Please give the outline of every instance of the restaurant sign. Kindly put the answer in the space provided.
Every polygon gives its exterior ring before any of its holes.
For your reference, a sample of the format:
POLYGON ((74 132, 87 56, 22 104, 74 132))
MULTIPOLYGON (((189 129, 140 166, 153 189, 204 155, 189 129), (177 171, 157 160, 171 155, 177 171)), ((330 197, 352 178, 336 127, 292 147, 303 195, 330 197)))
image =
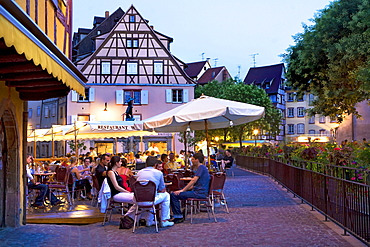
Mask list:
POLYGON ((134 125, 98 125, 96 126, 91 126, 92 129, 101 130, 115 130, 124 131, 137 130, 136 126, 134 125))

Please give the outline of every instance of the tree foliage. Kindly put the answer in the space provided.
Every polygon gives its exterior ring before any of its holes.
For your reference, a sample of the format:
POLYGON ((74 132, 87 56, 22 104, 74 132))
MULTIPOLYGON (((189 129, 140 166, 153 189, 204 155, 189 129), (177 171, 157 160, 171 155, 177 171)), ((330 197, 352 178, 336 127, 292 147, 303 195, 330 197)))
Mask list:
POLYGON ((361 102, 370 98, 370 5, 370 0, 339 0, 331 3, 326 9, 322 10, 314 17, 312 26, 304 26, 304 32, 295 36, 295 45, 288 48, 287 53, 283 55, 284 59, 287 64, 287 77, 290 86, 298 89, 300 93, 309 92, 317 96, 313 102, 314 107, 309 110, 310 115, 320 114, 334 118, 337 117, 339 122, 342 122, 345 116, 351 114, 359 115, 355 107, 356 103, 361 102))
MULTIPOLYGON (((195 90, 195 97, 198 98, 203 94, 209 96, 251 104, 265 107, 265 117, 259 120, 253 122, 224 129, 210 130, 209 133, 211 137, 219 136, 221 140, 234 142, 235 141, 239 141, 241 147, 241 141, 247 136, 251 136, 254 129, 258 128, 261 134, 269 135, 273 138, 279 133, 279 126, 281 119, 281 115, 278 109, 273 106, 270 99, 264 90, 254 85, 247 85, 243 83, 236 82, 231 79, 222 82, 214 81, 202 86, 197 86, 195 90)), ((204 135, 201 133, 197 132, 197 135, 204 135)))

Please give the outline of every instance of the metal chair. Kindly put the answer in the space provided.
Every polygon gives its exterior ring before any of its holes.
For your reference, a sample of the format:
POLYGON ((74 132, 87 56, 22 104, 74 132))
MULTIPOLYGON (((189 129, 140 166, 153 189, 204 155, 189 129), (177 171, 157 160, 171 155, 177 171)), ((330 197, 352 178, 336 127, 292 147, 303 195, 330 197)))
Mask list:
POLYGON ((97 177, 94 175, 92 175, 93 191, 93 195, 92 204, 93 206, 97 205, 99 192, 100 191, 100 187, 97 177))
POLYGON ((106 209, 104 219, 102 225, 104 226, 106 222, 108 222, 112 221, 111 220, 112 213, 113 209, 120 209, 121 211, 121 215, 125 215, 124 214, 125 203, 113 201, 115 200, 112 198, 110 198, 108 203, 108 207, 106 209), (108 215, 109 212, 109 220, 107 221, 108 215))
POLYGON ((214 177, 215 176, 211 175, 209 189, 208 194, 206 198, 190 198, 186 199, 185 204, 185 216, 187 216, 188 210, 188 206, 190 206, 191 218, 191 225, 193 222, 193 211, 200 211, 200 204, 201 202, 205 202, 204 206, 205 205, 206 207, 209 220, 210 218, 210 210, 212 214, 215 222, 216 224, 217 222, 217 220, 215 216, 214 209, 213 201, 211 197, 211 193, 213 189, 213 183, 214 177))
POLYGON ((70 206, 74 205, 73 204, 73 200, 71 194, 71 192, 69 186, 69 181, 71 176, 72 176, 70 172, 67 169, 65 175, 64 173, 64 178, 62 183, 58 183, 54 184, 54 183, 48 185, 49 187, 50 195, 49 193, 49 198, 51 198, 51 194, 53 190, 54 191, 56 196, 58 197, 62 196, 59 194, 64 194, 67 196, 67 200, 70 206))
POLYGON ((143 212, 139 212, 139 209, 147 209, 144 211, 146 211, 154 215, 154 218, 156 227, 156 231, 158 234, 158 222, 156 212, 156 205, 154 204, 155 200, 156 192, 156 184, 152 181, 146 180, 142 180, 140 181, 136 181, 132 186, 134 194, 135 199, 136 209, 134 221, 133 233, 135 232, 136 226, 137 225, 138 226, 139 221, 137 220, 138 216, 143 212), (142 203, 146 203, 146 205, 140 204, 142 203), (153 211, 150 210, 152 209, 153 211))
POLYGON ((226 199, 223 192, 224 187, 226 179, 226 174, 224 173, 217 173, 213 174, 213 183, 211 193, 211 199, 213 203, 213 207, 214 205, 215 199, 218 199, 219 201, 224 203, 223 205, 225 206, 227 213, 229 213, 229 209, 228 208, 226 199))

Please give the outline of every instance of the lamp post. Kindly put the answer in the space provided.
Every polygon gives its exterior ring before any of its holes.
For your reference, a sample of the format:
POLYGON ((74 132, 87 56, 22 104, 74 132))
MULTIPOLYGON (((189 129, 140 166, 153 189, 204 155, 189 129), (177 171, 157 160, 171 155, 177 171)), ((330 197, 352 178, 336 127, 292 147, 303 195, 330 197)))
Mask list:
POLYGON ((258 129, 254 129, 253 132, 253 133, 255 137, 255 147, 257 144, 257 136, 259 132, 259 130, 258 129))

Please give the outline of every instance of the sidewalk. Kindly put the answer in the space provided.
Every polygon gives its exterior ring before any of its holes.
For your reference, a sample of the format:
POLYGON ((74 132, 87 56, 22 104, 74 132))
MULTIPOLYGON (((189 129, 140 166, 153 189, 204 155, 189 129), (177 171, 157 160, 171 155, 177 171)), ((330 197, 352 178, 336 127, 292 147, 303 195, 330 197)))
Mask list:
POLYGON ((226 214, 223 207, 215 209, 218 223, 209 220, 206 213, 201 213, 194 216, 194 221, 192 225, 189 220, 169 228, 160 228, 159 233, 155 233, 155 227, 141 227, 133 234, 131 230, 122 230, 118 229, 119 214, 113 215, 111 222, 104 226, 99 223, 87 225, 59 225, 31 224, 15 229, 8 229, 0 230, 0 246, 113 246, 285 246, 366 246, 351 236, 342 236, 343 231, 332 228, 333 223, 323 223, 324 217, 312 213, 307 205, 300 204, 300 200, 295 199, 288 193, 267 177, 248 172, 233 167, 235 176, 227 178, 225 193, 229 204, 230 214, 226 214))

